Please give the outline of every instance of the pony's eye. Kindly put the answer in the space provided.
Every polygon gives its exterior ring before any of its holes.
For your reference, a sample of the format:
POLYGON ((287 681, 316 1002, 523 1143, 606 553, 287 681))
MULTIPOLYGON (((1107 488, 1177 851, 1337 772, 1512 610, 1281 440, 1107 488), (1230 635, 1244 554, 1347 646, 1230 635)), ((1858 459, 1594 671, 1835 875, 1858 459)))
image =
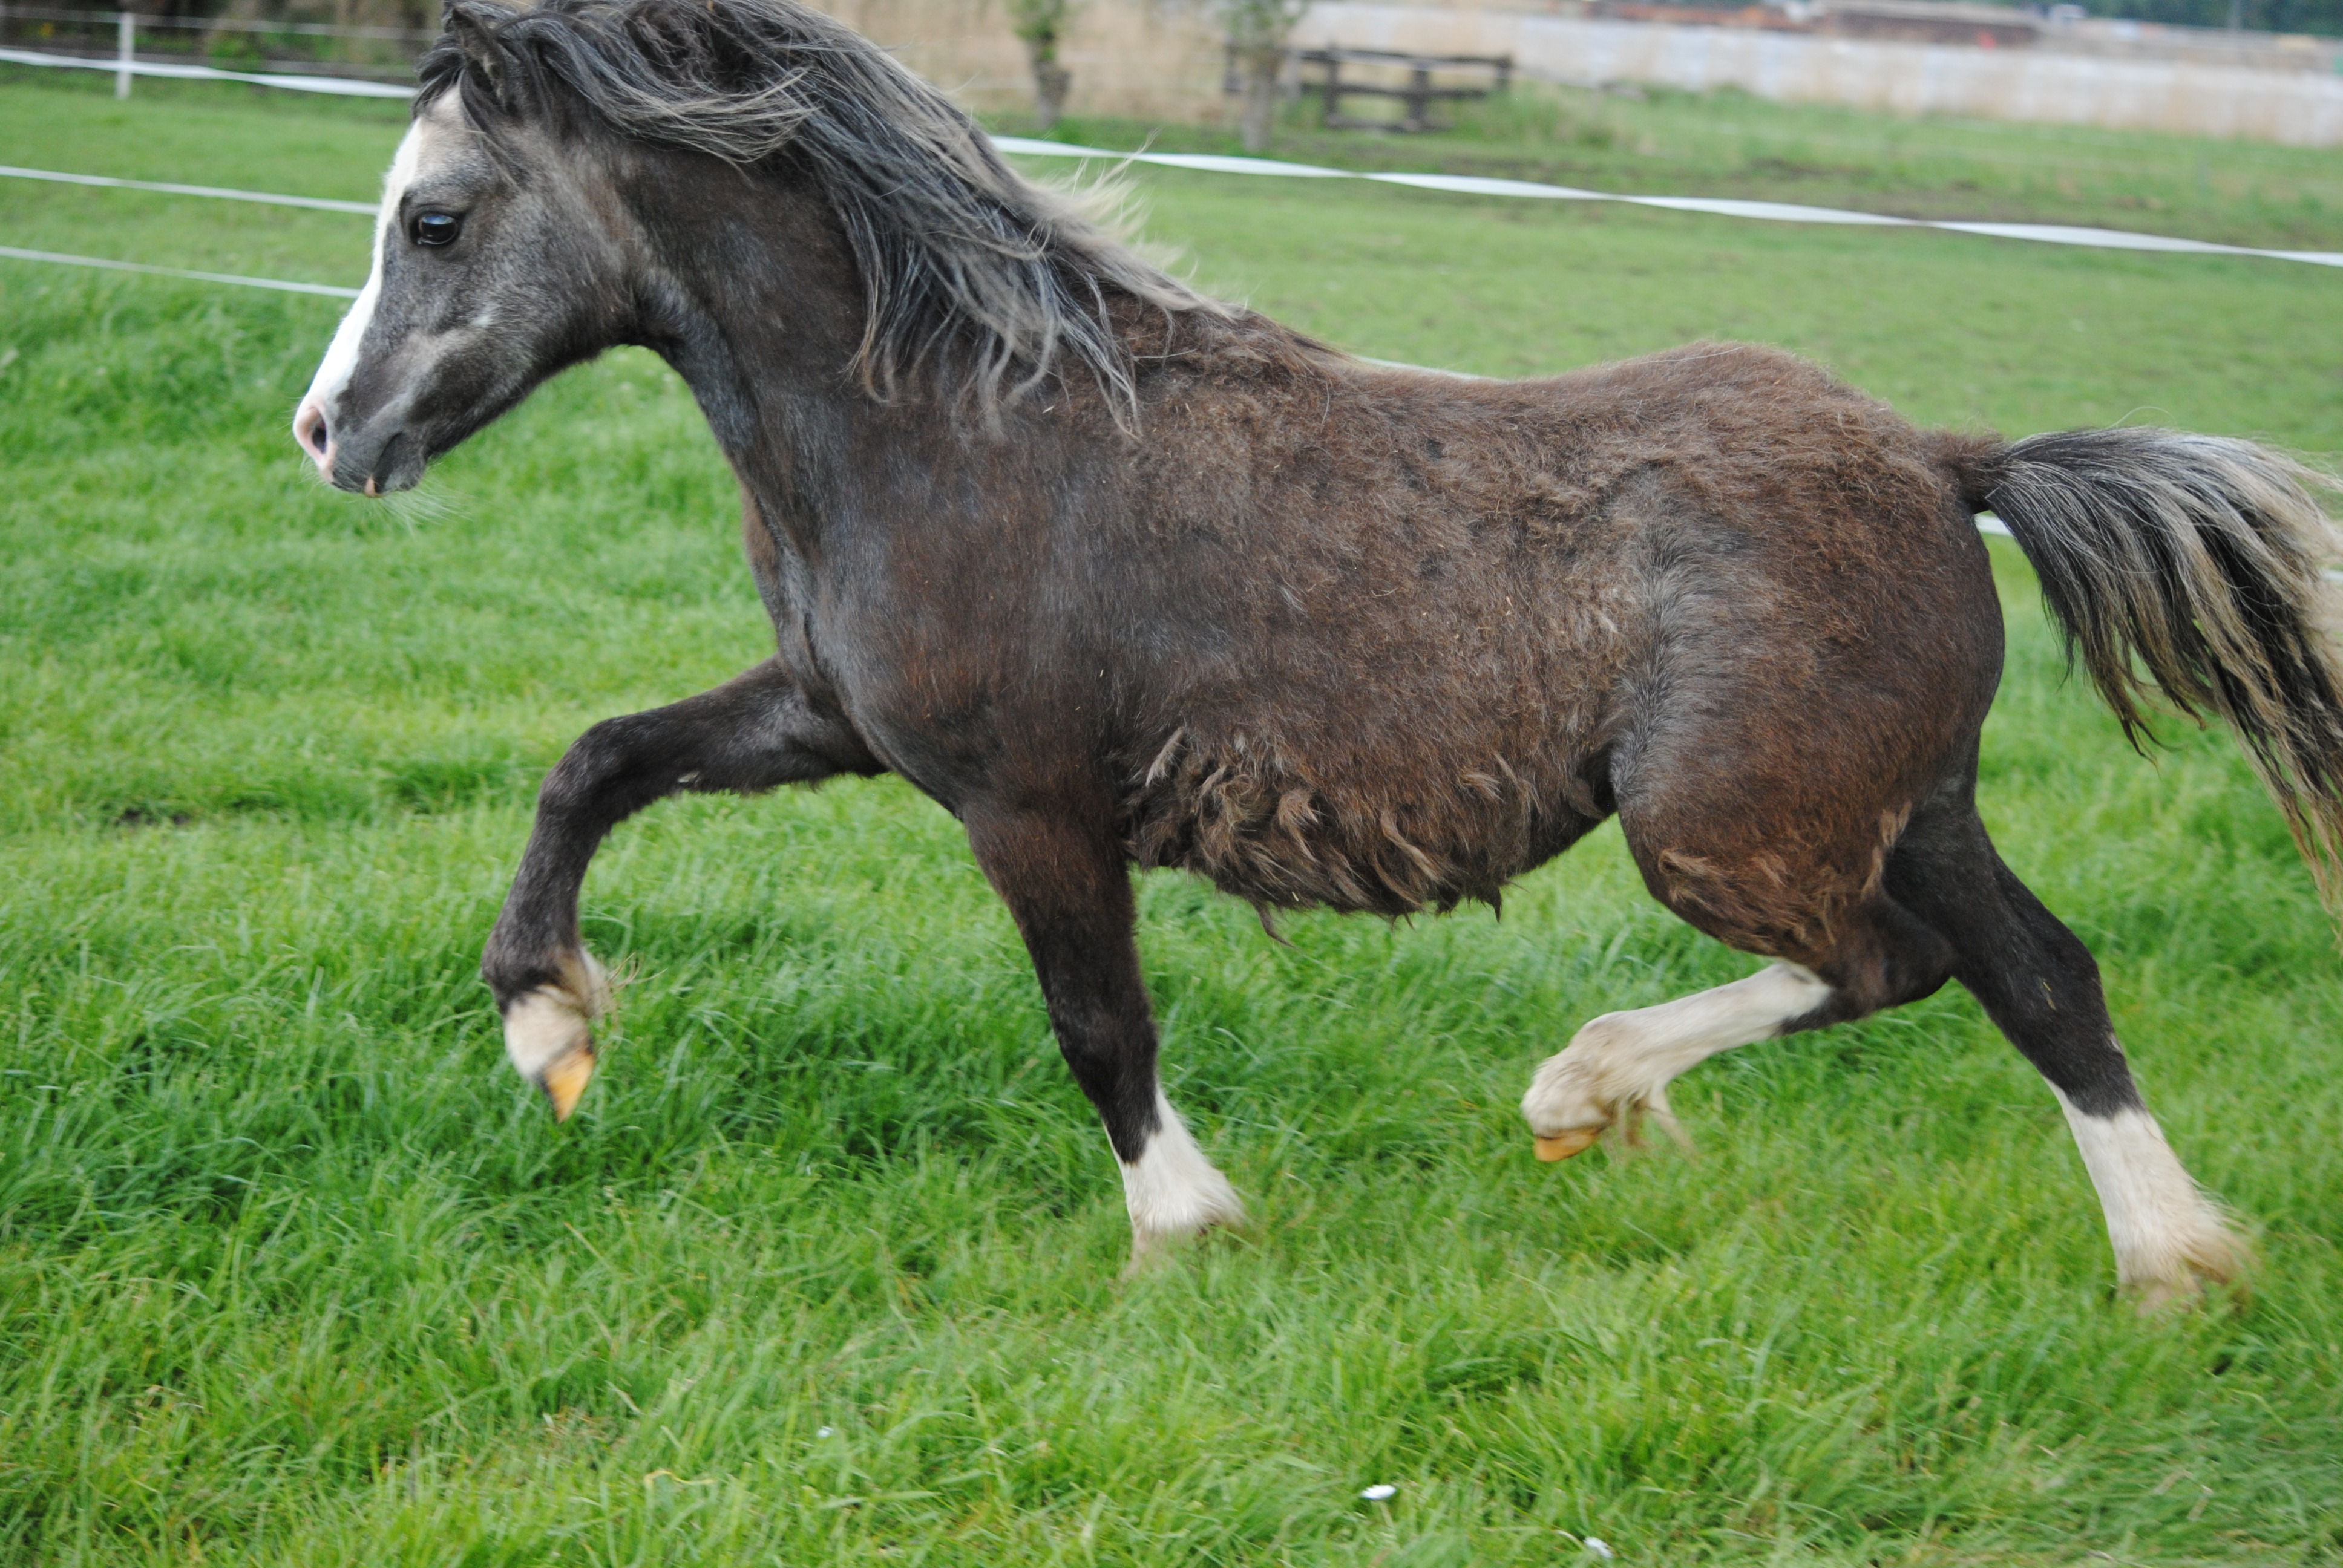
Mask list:
POLYGON ((461 227, 461 219, 457 216, 442 212, 424 212, 412 220, 412 236, 415 244, 425 246, 441 246, 450 244, 457 238, 461 227))

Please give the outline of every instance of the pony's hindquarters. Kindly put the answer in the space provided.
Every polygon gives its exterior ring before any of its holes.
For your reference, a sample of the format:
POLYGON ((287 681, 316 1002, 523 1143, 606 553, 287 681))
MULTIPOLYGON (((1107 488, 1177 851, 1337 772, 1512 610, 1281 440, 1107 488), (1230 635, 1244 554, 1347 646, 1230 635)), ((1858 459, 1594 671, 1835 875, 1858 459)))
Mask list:
POLYGON ((2245 1246, 2187 1174, 2147 1107, 2115 1035, 2092 955, 2001 862, 1975 811, 1976 740, 1999 671, 1999 618, 1985 558, 1967 520, 1978 472, 2006 482, 1994 498, 2022 542, 2053 561, 2068 618, 2104 686, 2140 642, 2155 679, 2236 718, 2308 839, 2330 837, 2339 766, 2333 664, 2318 626, 2327 588, 2318 572, 2324 524, 2278 461, 2235 444, 2214 444, 2220 463, 2191 471, 2182 460, 2194 437, 1986 450, 1946 440, 1938 507, 1815 522, 1810 564, 1770 541, 1676 557, 1683 587, 1660 586, 1673 634, 1614 776, 1621 824, 1653 893, 1691 923, 1735 947, 1780 960, 1759 975, 1691 999, 1596 1020, 1541 1070, 1523 1107, 1545 1157, 1564 1157, 1644 1108, 1666 1117, 1666 1081, 1716 1050, 1867 1016, 1960 980, 2054 1089, 2101 1199, 2122 1284, 2153 1305, 2238 1273, 2245 1246), (2092 466, 2128 447, 2154 447, 2144 475, 2092 466), (1902 555, 1831 547, 1885 534, 1911 541, 1902 555), (1804 609, 1760 628, 1748 606, 1804 609))
POLYGON ((1987 556, 1948 483, 1927 462, 1917 433, 1880 421, 1870 450, 1851 450, 1843 471, 1819 474, 1778 463, 1736 487, 1759 507, 1704 508, 1701 489, 1652 491, 1634 503, 1648 651, 1633 678, 1608 779, 1625 840, 1652 894, 1690 924, 1734 948, 1778 960, 1758 975, 1699 995, 1594 1020, 1539 1070, 1523 1106, 1543 1158, 1566 1158, 1614 1121, 1631 1132, 1644 1110, 1669 1126, 1666 1083, 1710 1054, 1779 1035, 1862 1017, 1938 990, 1956 964, 1949 945, 1885 888, 1887 865, 1916 812, 1974 779, 1976 739, 1999 678, 2002 631, 1987 556))

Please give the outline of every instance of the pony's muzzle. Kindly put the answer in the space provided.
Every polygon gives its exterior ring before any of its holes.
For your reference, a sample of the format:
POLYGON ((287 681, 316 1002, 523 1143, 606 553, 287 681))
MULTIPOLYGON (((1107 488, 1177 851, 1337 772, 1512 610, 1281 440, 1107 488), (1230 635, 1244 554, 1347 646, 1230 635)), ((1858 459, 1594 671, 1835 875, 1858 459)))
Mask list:
POLYGON ((328 436, 326 453, 318 457, 319 466, 337 488, 377 498, 414 487, 424 473, 423 444, 401 425, 383 419, 328 436))
POLYGON ((400 418, 378 416, 352 428, 347 418, 331 419, 323 399, 305 397, 296 413, 293 428, 297 440, 322 477, 339 489, 376 497, 411 487, 422 477, 421 445, 410 437, 400 418))

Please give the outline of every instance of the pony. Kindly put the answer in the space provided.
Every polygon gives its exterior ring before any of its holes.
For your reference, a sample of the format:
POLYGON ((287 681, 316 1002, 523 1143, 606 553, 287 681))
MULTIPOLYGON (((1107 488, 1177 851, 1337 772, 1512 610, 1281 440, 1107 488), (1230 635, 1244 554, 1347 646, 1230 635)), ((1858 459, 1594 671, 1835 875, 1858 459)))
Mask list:
POLYGON ((1312 906, 1394 917, 1485 900, 1615 814, 1649 892, 1700 931, 1767 961, 1750 977, 1674 1002, 1594 1018, 1536 1070, 1521 1105, 1540 1159, 1565 1159, 1648 1113, 1671 1129, 1668 1083, 1715 1052, 1865 1017, 1960 981, 2049 1083, 2101 1199, 2121 1284, 2158 1303, 2237 1275, 2245 1244, 2178 1161, 2133 1081, 2090 953, 1998 858, 1974 803, 1980 731, 2002 670, 2004 628, 1976 516, 1994 511, 2032 562, 2071 650, 2135 735, 2150 692, 2233 726, 2325 885, 2343 824, 2343 703, 2326 564, 2338 551, 2308 469, 2249 442, 2135 427, 2001 438, 1919 428, 1809 363, 1772 349, 1712 342, 1541 380, 1480 380, 1363 362, 1167 276, 1068 199, 1017 176, 968 117, 873 45, 796 0, 454 0, 387 178, 368 277, 296 412, 295 438, 334 487, 386 496, 560 370, 619 344, 654 350, 689 385, 740 485, 747 558, 777 638, 773 657, 705 694, 593 725, 543 780, 531 833, 482 959, 512 1064, 567 1118, 597 1064, 591 1026, 611 994, 578 928, 580 881, 606 834, 659 798, 897 772, 954 815, 1026 943, 1064 1060, 1099 1113, 1124 1180, 1134 1264, 1244 1210, 1163 1094, 1135 938, 1131 868, 1182 867, 1272 916, 1312 906))

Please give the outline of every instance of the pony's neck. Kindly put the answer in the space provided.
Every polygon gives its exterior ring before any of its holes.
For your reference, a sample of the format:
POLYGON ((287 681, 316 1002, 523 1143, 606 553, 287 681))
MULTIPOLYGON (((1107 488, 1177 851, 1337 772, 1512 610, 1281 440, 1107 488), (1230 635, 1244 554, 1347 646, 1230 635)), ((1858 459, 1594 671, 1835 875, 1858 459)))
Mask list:
POLYGON ((706 159, 646 159, 628 195, 651 251, 655 283, 645 304, 644 338, 690 386, 725 456, 763 504, 795 498, 794 511, 832 484, 839 453, 866 447, 890 418, 862 393, 852 367, 863 337, 862 289, 844 236, 818 192, 783 173, 736 170, 706 159))

